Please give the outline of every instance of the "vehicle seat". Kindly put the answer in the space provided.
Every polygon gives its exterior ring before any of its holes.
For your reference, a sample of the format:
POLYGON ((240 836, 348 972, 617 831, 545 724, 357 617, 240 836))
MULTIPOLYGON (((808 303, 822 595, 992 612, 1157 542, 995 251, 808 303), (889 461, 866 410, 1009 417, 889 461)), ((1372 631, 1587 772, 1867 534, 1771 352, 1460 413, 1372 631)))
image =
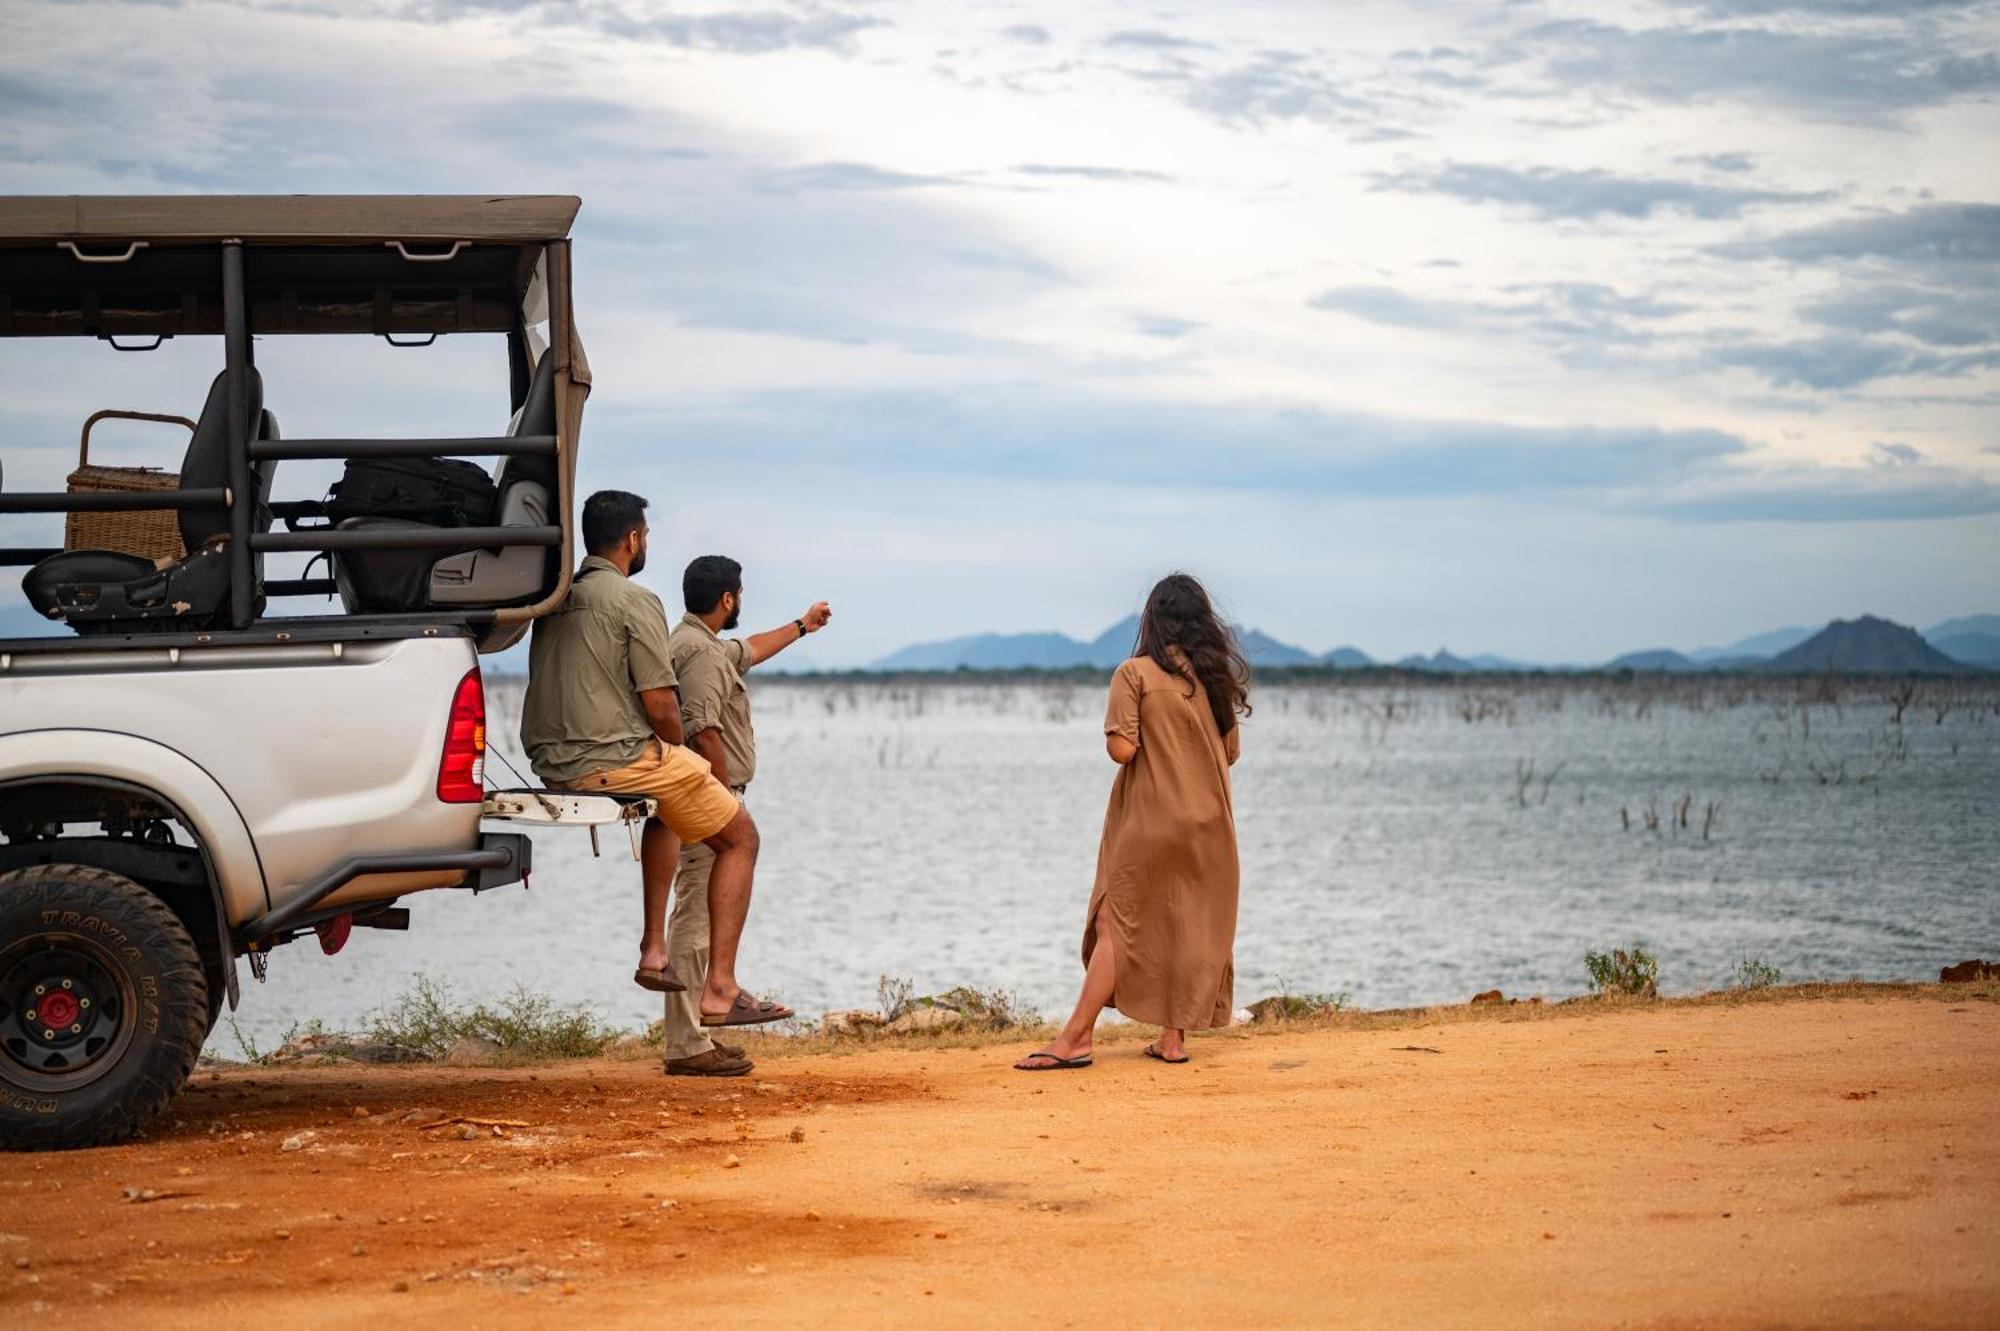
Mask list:
MULTIPOLYGON (((91 550, 64 551, 37 562, 22 579, 23 592, 36 611, 49 618, 64 620, 82 634, 208 627, 223 614, 229 597, 227 542, 230 515, 225 504, 179 510, 178 521, 187 556, 162 563, 114 551, 91 550)), ((214 380, 181 465, 182 488, 227 488, 229 480, 226 372, 214 380)), ((277 438, 276 420, 262 408, 262 378, 253 368, 250 372, 250 405, 259 438, 277 438)), ((252 466, 258 510, 252 529, 268 528, 270 517, 264 506, 271 468, 252 466)))
MULTIPOLYGON (((523 603, 539 598, 546 584, 550 550, 536 545, 459 552, 430 562, 425 573, 422 551, 345 552, 333 556, 335 580, 348 613, 420 610, 433 607, 478 608, 523 603)), ((555 485, 553 457, 503 456, 496 470, 497 525, 507 527, 551 525, 555 485)), ((522 405, 508 426, 507 436, 553 436, 556 432, 555 357, 544 351, 522 405)), ((340 521, 339 530, 430 529, 432 525, 399 518, 358 516, 340 521)))

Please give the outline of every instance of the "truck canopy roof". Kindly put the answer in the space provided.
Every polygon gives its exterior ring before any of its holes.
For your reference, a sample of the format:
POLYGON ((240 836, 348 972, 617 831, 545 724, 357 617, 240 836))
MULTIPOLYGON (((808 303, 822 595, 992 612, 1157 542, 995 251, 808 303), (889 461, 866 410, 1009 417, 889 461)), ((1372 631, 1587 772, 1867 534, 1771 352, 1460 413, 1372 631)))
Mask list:
POLYGON ((217 335, 223 331, 220 251, 226 242, 242 246, 249 319, 256 333, 414 335, 510 331, 528 307, 530 322, 547 317, 535 275, 548 245, 564 241, 581 202, 573 196, 273 196, 84 196, 0 198, 0 337, 157 337, 217 335))
POLYGON ((54 247, 64 241, 201 245, 234 238, 247 244, 328 245, 403 242, 531 243, 566 238, 581 201, 567 195, 389 195, 89 196, 0 197, 0 246, 54 247))

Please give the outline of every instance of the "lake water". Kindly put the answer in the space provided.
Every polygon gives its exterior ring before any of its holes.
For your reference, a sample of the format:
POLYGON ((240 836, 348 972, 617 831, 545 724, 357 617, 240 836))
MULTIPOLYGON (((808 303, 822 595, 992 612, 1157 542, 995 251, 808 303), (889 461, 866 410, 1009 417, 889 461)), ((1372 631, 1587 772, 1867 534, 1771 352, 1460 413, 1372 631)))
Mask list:
MULTIPOLYGON (((1667 993, 1726 986, 1741 958, 1760 957, 1791 979, 1933 979, 1940 965, 2000 951, 2000 682, 1920 684, 1897 722, 1894 686, 1807 682, 1545 680, 1467 684, 1300 683, 1259 688, 1235 781, 1243 880, 1236 957, 1238 1006, 1276 991, 1344 993, 1368 1008, 1459 1001, 1484 988, 1557 997, 1585 991, 1584 952, 1642 940, 1659 955, 1667 993)), ((748 984, 807 1013, 873 1004, 879 976, 907 977, 921 994, 964 984, 1007 988, 1047 1014, 1066 1012, 1081 971, 1077 951, 1112 767, 1099 740, 1099 683, 829 682, 756 680, 760 773, 749 797, 765 843, 739 972, 748 984)), ((418 894, 411 933, 357 932, 342 954, 326 958, 309 939, 273 953, 268 985, 245 981, 241 1028, 266 1046, 296 1020, 352 1027, 424 972, 466 998, 495 997, 519 982, 636 1028, 658 1014, 658 1000, 630 984, 639 917, 638 868, 615 830, 594 860, 581 833, 538 833, 532 891, 418 894)), ((491 688, 492 732, 517 762, 518 688, 491 688)), ((233 1049, 226 1022, 212 1044, 233 1049)))

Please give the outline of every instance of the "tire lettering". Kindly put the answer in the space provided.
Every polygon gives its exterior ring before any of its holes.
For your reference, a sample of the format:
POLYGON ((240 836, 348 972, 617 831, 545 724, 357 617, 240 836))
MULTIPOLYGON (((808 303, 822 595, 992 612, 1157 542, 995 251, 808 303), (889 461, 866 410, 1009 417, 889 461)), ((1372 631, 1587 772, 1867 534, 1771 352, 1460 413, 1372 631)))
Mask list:
POLYGON ((0 1100, 0 1107, 13 1111, 45 1116, 54 1115, 57 1111, 57 1101, 53 1099, 38 1099, 10 1092, 4 1100, 0 1100))

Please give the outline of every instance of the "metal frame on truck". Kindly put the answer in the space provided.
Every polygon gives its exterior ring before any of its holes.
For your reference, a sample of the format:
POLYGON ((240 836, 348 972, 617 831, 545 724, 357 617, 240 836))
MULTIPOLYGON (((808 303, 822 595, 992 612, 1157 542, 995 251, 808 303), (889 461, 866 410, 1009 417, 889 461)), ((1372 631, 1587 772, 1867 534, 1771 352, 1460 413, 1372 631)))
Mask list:
MULTIPOLYGON (((556 552, 532 596, 501 605, 433 604, 405 611, 376 610, 336 617, 344 634, 369 625, 465 625, 484 652, 503 648, 566 594, 574 560, 573 489, 582 410, 591 375, 572 321, 569 229, 580 203, 572 196, 0 197, 0 337, 93 337, 124 350, 145 350, 177 335, 222 335, 227 406, 227 485, 175 489, 0 494, 0 514, 159 511, 221 506, 227 510, 228 601, 207 623, 152 623, 133 633, 102 623, 91 625, 91 647, 165 645, 162 632, 204 641, 278 622, 261 615, 263 598, 332 594, 334 578, 259 579, 259 556, 265 553, 427 551, 440 555, 535 546, 556 552), (545 317, 554 372, 554 432, 441 439, 257 438, 253 335, 363 334, 419 346, 451 332, 507 334, 515 409, 523 408, 533 371, 530 329, 545 317), (502 526, 330 525, 319 500, 265 501, 256 471, 285 459, 520 457, 549 459, 555 485, 547 523, 502 526), (283 530, 261 530, 260 513, 283 520, 283 530)), ((31 566, 64 552, 56 547, 0 547, 0 565, 31 566)), ((77 645, 70 640, 19 640, 8 648, 35 651, 77 645)), ((317 616, 282 618, 289 632, 309 632, 317 616)))

